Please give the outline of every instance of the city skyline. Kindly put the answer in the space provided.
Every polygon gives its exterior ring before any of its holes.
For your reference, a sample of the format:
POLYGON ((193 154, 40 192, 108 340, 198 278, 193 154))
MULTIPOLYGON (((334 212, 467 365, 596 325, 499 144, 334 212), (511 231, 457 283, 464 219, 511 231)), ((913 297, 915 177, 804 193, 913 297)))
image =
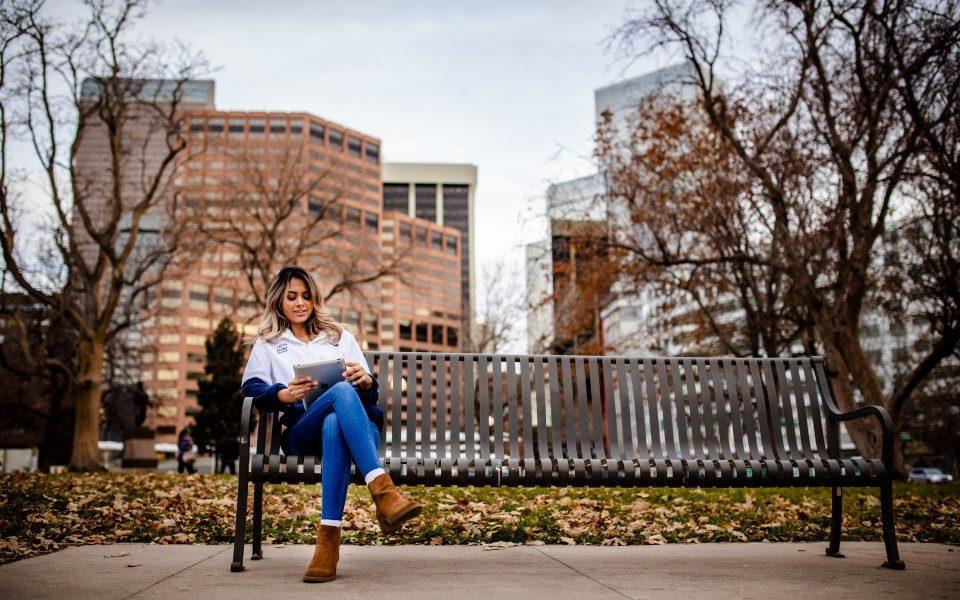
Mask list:
MULTIPOLYGON (((382 158, 385 162, 463 162, 477 165, 480 176, 476 207, 476 272, 500 258, 519 268, 523 262, 523 250, 548 184, 593 172, 591 154, 594 131, 592 90, 669 63, 654 56, 628 65, 604 43, 630 3, 619 1, 585 5, 568 2, 534 3, 502 10, 503 6, 471 7, 421 3, 400 8, 379 3, 350 7, 328 4, 292 7, 279 14, 253 2, 230 3, 231 12, 225 12, 223 3, 213 2, 199 6, 173 0, 150 6, 146 19, 135 27, 146 36, 164 40, 179 39, 204 52, 219 69, 209 75, 217 81, 215 104, 223 110, 304 111, 347 124, 383 139, 382 158), (344 53, 350 39, 365 40, 344 53), (215 13, 217 30, 206 28, 215 13), (465 27, 473 32, 467 39, 461 34, 465 27), (327 61, 310 57, 335 57, 327 61)), ((78 16, 83 7, 73 1, 56 1, 50 5, 67 23, 78 16)), ((518 329, 510 349, 524 349, 525 332, 518 329)), ((31 154, 12 146, 12 159, 31 154)))

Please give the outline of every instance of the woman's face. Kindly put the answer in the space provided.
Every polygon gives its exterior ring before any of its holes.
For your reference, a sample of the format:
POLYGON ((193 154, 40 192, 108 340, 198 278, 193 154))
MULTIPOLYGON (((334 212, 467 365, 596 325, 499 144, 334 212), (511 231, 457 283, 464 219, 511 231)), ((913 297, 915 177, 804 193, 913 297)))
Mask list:
POLYGON ((304 282, 297 278, 292 278, 288 284, 284 293, 282 305, 283 315, 291 325, 298 324, 304 324, 312 314, 313 310, 313 299, 307 287, 304 282))

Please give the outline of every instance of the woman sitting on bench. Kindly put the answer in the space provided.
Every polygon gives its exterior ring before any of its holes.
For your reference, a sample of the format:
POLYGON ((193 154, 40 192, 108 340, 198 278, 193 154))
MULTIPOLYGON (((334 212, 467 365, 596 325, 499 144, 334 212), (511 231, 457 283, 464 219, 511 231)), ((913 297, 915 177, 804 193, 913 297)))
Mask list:
POLYGON ((372 495, 380 528, 387 533, 397 531, 404 522, 419 515, 422 507, 401 495, 381 465, 377 454, 384 413, 377 407, 378 383, 369 372, 368 364, 354 336, 323 306, 316 281, 301 267, 286 267, 279 272, 270 286, 260 328, 242 378, 242 389, 245 396, 252 397, 258 410, 283 412, 280 421, 285 427, 280 439, 281 447, 286 455, 313 455, 321 458, 321 520, 314 555, 304 575, 304 582, 322 582, 334 579, 339 555, 340 531, 349 481, 351 460, 356 464, 372 495), (305 409, 301 398, 317 386, 317 382, 307 377, 295 378, 294 365, 337 358, 345 359, 344 381, 331 387, 305 409))

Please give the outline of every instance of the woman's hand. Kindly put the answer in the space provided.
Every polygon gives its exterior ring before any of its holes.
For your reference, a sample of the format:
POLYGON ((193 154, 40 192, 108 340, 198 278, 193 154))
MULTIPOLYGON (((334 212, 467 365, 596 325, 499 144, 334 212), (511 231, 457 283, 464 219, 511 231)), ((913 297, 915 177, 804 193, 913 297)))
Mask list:
POLYGON ((289 404, 291 404, 299 400, 307 393, 317 386, 317 382, 309 377, 300 377, 292 380, 288 383, 288 387, 279 391, 277 396, 280 401, 289 404))
POLYGON ((372 385, 373 381, 371 376, 356 362, 352 361, 345 361, 346 367, 342 374, 343 378, 351 384, 364 390, 369 389, 372 385))

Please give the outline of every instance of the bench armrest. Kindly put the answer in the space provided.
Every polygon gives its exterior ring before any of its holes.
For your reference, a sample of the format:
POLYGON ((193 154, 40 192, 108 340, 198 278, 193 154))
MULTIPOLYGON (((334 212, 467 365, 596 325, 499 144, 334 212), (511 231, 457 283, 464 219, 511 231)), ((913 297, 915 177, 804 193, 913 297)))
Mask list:
POLYGON ((894 441, 892 420, 887 410, 881 406, 873 405, 868 405, 846 412, 836 412, 829 410, 829 416, 831 420, 838 422, 850 421, 866 417, 876 417, 881 428, 882 440, 881 460, 887 468, 893 468, 893 447, 894 441))
POLYGON ((249 397, 243 398, 243 405, 240 409, 240 468, 245 469, 250 460, 250 422, 253 418, 253 398, 249 397))

